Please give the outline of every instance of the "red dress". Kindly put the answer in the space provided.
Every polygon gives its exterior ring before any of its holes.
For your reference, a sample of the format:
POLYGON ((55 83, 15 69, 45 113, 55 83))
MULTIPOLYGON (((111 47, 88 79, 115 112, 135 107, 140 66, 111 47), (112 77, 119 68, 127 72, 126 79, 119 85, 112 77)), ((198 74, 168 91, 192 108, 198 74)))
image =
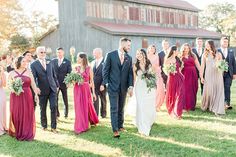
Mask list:
POLYGON ((99 122, 98 117, 95 110, 93 105, 90 87, 89 83, 90 77, 90 69, 88 66, 82 74, 79 67, 77 67, 77 71, 83 76, 84 80, 84 82, 83 83, 78 85, 77 83, 75 84, 74 89, 74 103, 75 115, 74 132, 78 134, 87 131, 89 128, 89 123, 92 124, 96 124, 99 122))
POLYGON ((22 79, 23 83, 23 92, 18 96, 14 93, 10 93, 10 117, 9 134, 12 136, 16 137, 17 140, 24 141, 22 140, 30 141, 34 139, 35 135, 36 126, 35 121, 34 102, 32 94, 30 87, 31 83, 31 81, 30 77, 23 75, 26 70, 20 74, 19 73, 15 71, 18 75, 14 77, 19 77, 22 79))
POLYGON ((185 104, 184 87, 184 77, 180 72, 180 65, 177 61, 176 64, 176 69, 177 73, 173 74, 171 74, 168 76, 167 85, 166 102, 166 104, 167 110, 169 114, 179 118, 181 118, 183 110, 183 108, 185 104))
POLYGON ((184 82, 185 90, 185 104, 184 109, 188 111, 189 110, 195 110, 196 102, 197 93, 198 89, 198 78, 197 71, 195 65, 195 61, 194 57, 190 57, 186 58, 183 58, 184 66, 182 72, 185 78, 184 82))

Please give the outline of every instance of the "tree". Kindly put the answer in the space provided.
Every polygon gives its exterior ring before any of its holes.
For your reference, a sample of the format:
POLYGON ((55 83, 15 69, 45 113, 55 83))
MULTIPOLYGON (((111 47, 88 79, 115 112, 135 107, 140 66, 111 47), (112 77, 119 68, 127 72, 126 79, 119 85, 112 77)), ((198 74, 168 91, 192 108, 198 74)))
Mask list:
POLYGON ((215 3, 217 4, 212 4, 206 7, 206 9, 201 12, 200 15, 199 26, 203 28, 208 29, 214 30, 225 35, 230 36, 232 40, 231 41, 235 40, 236 24, 236 9, 234 5, 229 3, 215 3))
POLYGON ((22 9, 20 5, 19 4, 18 0, 0 0, 0 8, 1 12, 0 17, 1 21, 0 28, 0 46, 1 52, 6 51, 9 43, 9 39, 10 39, 12 35, 14 35, 18 32, 19 24, 16 23, 22 18, 19 18, 22 12, 22 9))
POLYGON ((19 52, 21 53, 27 50, 30 46, 29 40, 25 37, 21 35, 18 34, 16 35, 11 38, 11 42, 10 47, 9 45, 10 50, 16 50, 14 51, 19 52))

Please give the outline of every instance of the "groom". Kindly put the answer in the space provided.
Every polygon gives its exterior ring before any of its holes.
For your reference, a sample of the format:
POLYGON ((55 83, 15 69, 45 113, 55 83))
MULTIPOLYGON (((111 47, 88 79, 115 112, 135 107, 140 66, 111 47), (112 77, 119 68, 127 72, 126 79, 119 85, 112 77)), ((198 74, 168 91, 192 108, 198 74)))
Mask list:
POLYGON ((130 50, 131 46, 131 40, 127 38, 121 38, 119 42, 119 49, 111 52, 106 55, 105 61, 103 69, 103 82, 100 90, 104 90, 104 86, 108 87, 108 92, 110 101, 110 105, 111 119, 112 127, 114 135, 112 136, 115 138, 119 138, 120 136, 119 131, 125 131, 124 126, 123 128, 124 118, 124 104, 125 106, 127 91, 131 97, 133 93, 133 77, 132 64, 132 60, 131 56, 128 55, 128 51, 130 50))

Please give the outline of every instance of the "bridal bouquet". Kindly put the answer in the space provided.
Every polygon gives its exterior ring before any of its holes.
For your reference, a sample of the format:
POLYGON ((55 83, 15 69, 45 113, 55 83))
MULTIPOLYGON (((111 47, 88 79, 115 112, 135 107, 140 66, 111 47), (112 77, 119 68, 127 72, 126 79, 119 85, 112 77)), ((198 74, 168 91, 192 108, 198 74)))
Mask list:
POLYGON ((142 80, 145 80, 148 90, 149 93, 152 89, 156 88, 157 84, 156 86, 156 76, 154 72, 150 69, 150 70, 143 73, 141 77, 142 80))
POLYGON ((177 72, 176 69, 176 65, 171 63, 169 64, 165 64, 163 68, 164 73, 167 75, 173 73, 171 74, 175 74, 177 72))
POLYGON ((67 74, 64 80, 64 82, 66 85, 71 84, 79 83, 79 84, 84 82, 84 81, 83 77, 78 73, 76 72, 72 72, 68 74, 67 74))
POLYGON ((23 92, 24 92, 23 89, 23 82, 21 78, 17 77, 18 78, 15 78, 11 80, 8 82, 10 84, 8 85, 11 92, 14 93, 18 96, 23 92))
POLYGON ((228 62, 224 60, 220 60, 222 61, 217 61, 216 64, 217 69, 220 71, 225 72, 223 71, 227 72, 229 67, 228 64, 228 62))

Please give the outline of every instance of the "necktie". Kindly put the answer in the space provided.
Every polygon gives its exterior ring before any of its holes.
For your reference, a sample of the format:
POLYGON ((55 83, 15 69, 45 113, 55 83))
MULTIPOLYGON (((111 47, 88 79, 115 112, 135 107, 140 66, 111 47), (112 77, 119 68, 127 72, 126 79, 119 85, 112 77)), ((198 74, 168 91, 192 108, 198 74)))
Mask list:
POLYGON ((122 65, 124 61, 124 53, 122 52, 120 57, 120 61, 122 65))

